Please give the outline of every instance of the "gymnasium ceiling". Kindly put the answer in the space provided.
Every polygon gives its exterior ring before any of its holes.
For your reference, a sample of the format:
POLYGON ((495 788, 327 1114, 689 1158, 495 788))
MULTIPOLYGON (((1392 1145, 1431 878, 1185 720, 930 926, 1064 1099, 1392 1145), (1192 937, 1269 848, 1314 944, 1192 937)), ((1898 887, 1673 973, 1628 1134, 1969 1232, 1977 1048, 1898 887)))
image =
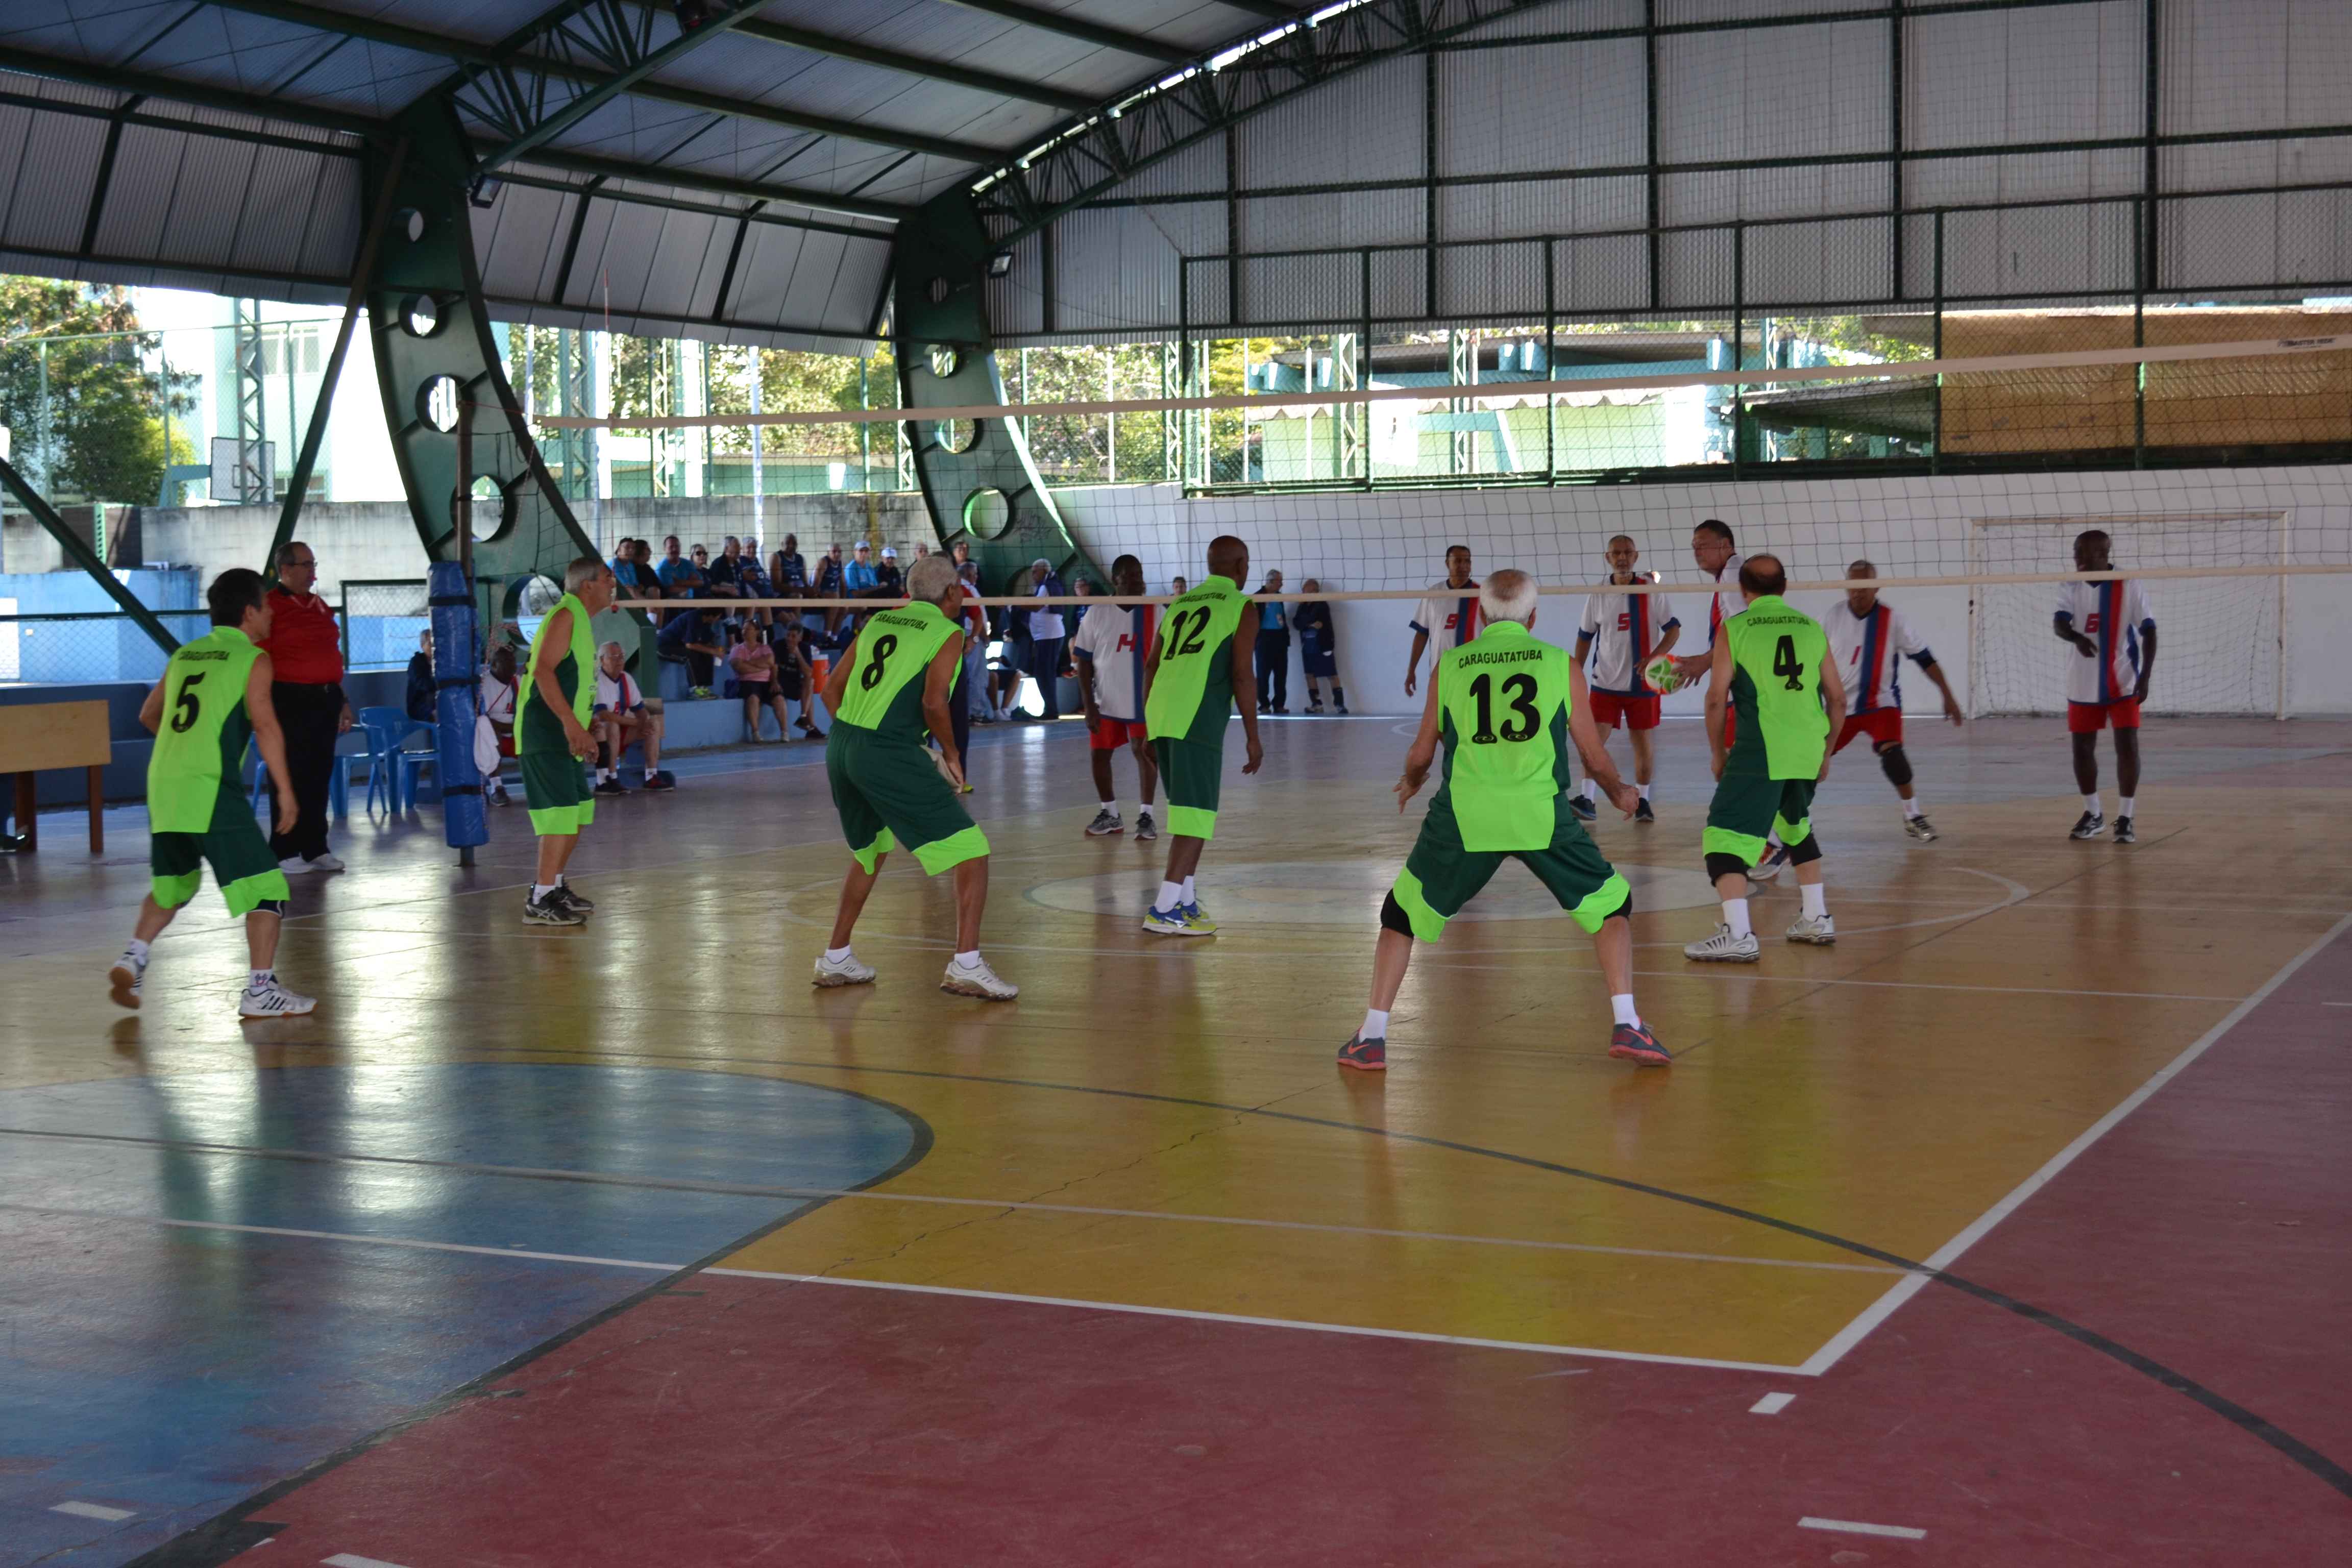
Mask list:
POLYGON ((712 19, 681 34, 672 0, 4 0, 0 27, 0 269, 330 303, 342 299, 362 226, 362 150, 396 114, 436 95, 451 102, 491 175, 473 218, 485 289, 502 319, 853 350, 876 331, 897 221, 940 192, 971 186, 1013 267, 988 293, 999 335, 1028 341, 1152 336, 1178 327, 1491 318, 1559 310, 1679 312, 1822 300, 1895 306, 1942 287, 1984 299, 2073 300, 2134 289, 2317 288, 2352 276, 2352 6, 2342 0, 1342 0, 1310 10, 1281 0, 702 0, 712 19), (1929 226, 1947 216, 1940 279, 1929 226))

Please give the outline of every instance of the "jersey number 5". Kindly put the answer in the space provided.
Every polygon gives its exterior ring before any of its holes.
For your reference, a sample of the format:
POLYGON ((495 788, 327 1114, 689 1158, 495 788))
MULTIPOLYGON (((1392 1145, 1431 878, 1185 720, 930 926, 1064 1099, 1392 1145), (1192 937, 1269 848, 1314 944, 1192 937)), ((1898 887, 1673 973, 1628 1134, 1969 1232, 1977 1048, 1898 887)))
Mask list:
POLYGON ((1792 637, 1784 635, 1778 639, 1772 668, 1774 674, 1784 678, 1785 689, 1790 690, 1804 690, 1801 678, 1806 668, 1797 658, 1792 637))
POLYGON ((1481 674, 1472 681, 1471 692, 1476 710, 1476 726, 1471 740, 1477 744, 1494 744, 1499 740, 1517 743, 1532 738, 1541 721, 1535 700, 1537 687, 1533 677, 1523 673, 1509 677, 1503 682, 1503 694, 1512 711, 1519 715, 1522 721, 1517 725, 1506 721, 1498 734, 1494 728, 1492 712, 1493 678, 1490 674, 1481 674))
POLYGON ((174 732, 184 733, 196 723, 200 715, 200 702, 194 689, 205 677, 201 671, 186 677, 176 697, 169 726, 174 732))

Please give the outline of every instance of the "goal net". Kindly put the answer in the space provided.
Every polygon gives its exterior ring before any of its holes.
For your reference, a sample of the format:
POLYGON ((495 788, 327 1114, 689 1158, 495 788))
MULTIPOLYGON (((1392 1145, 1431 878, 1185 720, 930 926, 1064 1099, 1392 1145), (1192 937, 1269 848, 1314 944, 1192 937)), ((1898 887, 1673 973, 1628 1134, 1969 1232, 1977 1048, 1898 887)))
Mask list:
MULTIPOLYGON (((2054 574, 2072 570, 2074 538, 2089 529, 2110 534, 2116 566, 2126 571, 2217 569, 2216 574, 2165 578, 2142 583, 2158 628, 2157 678, 2151 679, 2147 709, 2158 713, 2284 715, 2286 517, 2276 512, 1975 519, 1969 565, 1970 577, 2054 574)), ((1985 716, 2057 713, 2064 710, 2071 663, 2083 656, 2054 633, 2059 585, 1992 582, 1973 584, 1969 628, 1971 708, 1985 716)))

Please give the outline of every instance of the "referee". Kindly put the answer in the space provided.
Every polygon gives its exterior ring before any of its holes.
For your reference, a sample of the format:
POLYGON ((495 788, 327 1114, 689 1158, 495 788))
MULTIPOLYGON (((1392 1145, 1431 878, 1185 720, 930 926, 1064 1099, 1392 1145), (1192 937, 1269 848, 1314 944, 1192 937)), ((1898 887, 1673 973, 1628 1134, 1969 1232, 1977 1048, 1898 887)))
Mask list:
POLYGON ((352 726, 353 715, 341 684, 343 669, 339 628, 331 605, 312 591, 317 575, 317 558, 308 545, 296 540, 282 546, 276 555, 277 584, 269 593, 270 631, 260 645, 275 667, 270 698, 282 731, 297 810, 289 828, 279 830, 279 810, 273 794, 271 849, 283 873, 341 871, 345 864, 330 851, 327 837, 329 790, 339 737, 352 726))

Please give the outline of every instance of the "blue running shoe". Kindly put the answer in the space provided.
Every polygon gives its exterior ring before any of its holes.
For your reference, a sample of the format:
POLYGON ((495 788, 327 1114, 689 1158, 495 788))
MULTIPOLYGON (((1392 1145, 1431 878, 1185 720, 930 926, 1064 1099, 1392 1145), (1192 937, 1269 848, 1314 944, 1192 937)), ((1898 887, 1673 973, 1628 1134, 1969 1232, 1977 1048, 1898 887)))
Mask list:
POLYGON ((1646 1026, 1619 1024, 1614 1026, 1609 1049, 1611 1057, 1633 1061, 1641 1066, 1669 1066, 1673 1058, 1646 1026))
POLYGON ((1769 846, 1767 852, 1747 874, 1750 884, 1762 885, 1773 881, 1790 863, 1789 850, 1782 845, 1774 844, 1769 846))
POLYGON ((1342 1067, 1370 1071, 1380 1071, 1385 1068, 1385 1038, 1362 1039, 1360 1031, 1339 1048, 1337 1057, 1338 1063, 1342 1067))
POLYGON ((1590 823, 1597 818, 1597 808, 1593 801, 1579 794, 1570 796, 1570 809, 1580 821, 1590 823))

